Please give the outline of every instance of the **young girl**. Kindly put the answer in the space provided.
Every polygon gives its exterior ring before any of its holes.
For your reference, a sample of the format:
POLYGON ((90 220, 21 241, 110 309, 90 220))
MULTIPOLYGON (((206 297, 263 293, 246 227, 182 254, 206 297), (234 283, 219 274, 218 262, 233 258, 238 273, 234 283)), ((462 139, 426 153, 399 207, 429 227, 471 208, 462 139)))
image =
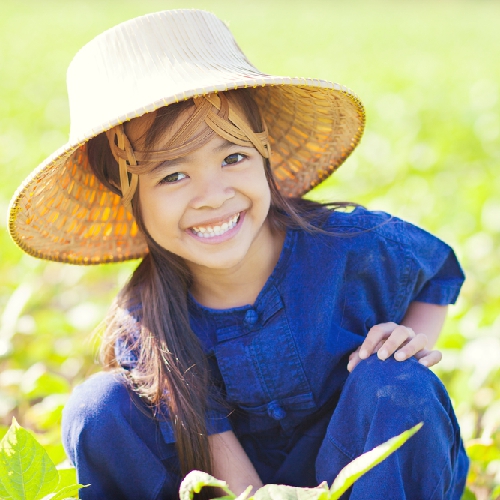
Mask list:
POLYGON ((29 255, 80 265, 143 258, 110 310, 102 343, 103 370, 76 389, 65 410, 62 433, 68 455, 77 468, 83 499, 175 499, 182 475, 199 468, 227 481, 235 493, 270 482, 310 487, 335 477, 350 460, 423 420, 424 426, 409 442, 358 481, 345 499, 460 499, 468 466, 451 403, 444 387, 428 368, 440 360, 439 352, 431 350, 440 332, 448 304, 455 301, 464 277, 451 249, 430 234, 387 214, 339 204, 328 207, 301 200, 301 196, 332 173, 356 147, 365 125, 361 102, 345 87, 323 81, 272 76, 258 72, 241 52, 225 25, 209 12, 189 10, 156 13, 126 22, 98 36, 77 54, 68 71, 71 118, 70 141, 47 160, 22 185, 12 201, 10 229, 15 240, 29 255))

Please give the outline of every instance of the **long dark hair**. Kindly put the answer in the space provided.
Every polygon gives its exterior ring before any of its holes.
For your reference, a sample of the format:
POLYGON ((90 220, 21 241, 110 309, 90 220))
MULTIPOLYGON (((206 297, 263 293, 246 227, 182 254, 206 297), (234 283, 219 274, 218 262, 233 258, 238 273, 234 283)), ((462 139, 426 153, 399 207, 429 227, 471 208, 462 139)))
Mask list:
MULTIPOLYGON (((108 315, 101 346, 101 361, 106 368, 119 368, 115 350, 117 340, 131 335, 123 320, 123 311, 139 310, 136 328, 138 360, 137 367, 127 373, 132 388, 147 401, 158 417, 162 419, 162 408, 166 408, 174 429, 182 476, 194 469, 212 472, 212 462, 209 450, 205 418, 211 387, 211 382, 206 358, 199 341, 190 326, 187 302, 188 291, 192 279, 186 264, 181 258, 158 245, 149 234, 144 224, 137 191, 132 202, 137 225, 145 236, 149 250, 117 298, 108 315)), ((283 231, 289 226, 299 227, 309 231, 321 231, 321 219, 327 217, 327 211, 321 205, 301 199, 285 199, 280 193, 273 178, 270 162, 265 160, 265 170, 271 193, 271 206, 268 217, 272 231, 283 231)), ((120 195, 119 171, 105 135, 101 134, 90 141, 87 149, 89 162, 96 176, 111 190, 120 195)), ((191 100, 159 109, 152 124, 145 137, 145 147, 151 151, 161 134, 184 111, 194 104, 191 100)), ((249 90, 242 89, 228 92, 242 110, 253 130, 259 132, 263 130, 260 114, 249 90)), ((340 203, 336 207, 348 205, 340 203)))

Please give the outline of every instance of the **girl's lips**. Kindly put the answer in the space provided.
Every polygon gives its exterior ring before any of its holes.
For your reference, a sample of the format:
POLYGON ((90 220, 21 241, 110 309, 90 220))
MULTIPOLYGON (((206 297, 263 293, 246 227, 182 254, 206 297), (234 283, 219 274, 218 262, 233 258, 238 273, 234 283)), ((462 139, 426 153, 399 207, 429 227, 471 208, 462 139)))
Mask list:
POLYGON ((226 241, 230 239, 238 233, 242 225, 245 216, 245 212, 243 211, 239 213, 239 214, 235 224, 232 228, 226 230, 223 234, 206 237, 202 236, 192 228, 188 229, 188 233, 198 241, 203 243, 210 244, 217 244, 226 241))

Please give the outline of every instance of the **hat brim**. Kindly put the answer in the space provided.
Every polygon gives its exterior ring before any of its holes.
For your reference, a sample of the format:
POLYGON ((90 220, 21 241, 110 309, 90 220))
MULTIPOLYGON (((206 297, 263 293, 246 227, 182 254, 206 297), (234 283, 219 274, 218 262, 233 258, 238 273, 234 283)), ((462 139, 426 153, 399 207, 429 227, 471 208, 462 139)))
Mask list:
POLYGON ((120 123, 167 105, 201 95, 240 88, 253 88, 255 98, 268 126, 272 152, 271 163, 277 185, 284 196, 301 196, 332 174, 345 160, 357 145, 363 133, 365 118, 363 106, 355 94, 345 87, 328 81, 263 75, 258 78, 254 77, 239 81, 220 82, 151 103, 146 109, 133 110, 83 134, 64 145, 37 167, 18 189, 11 201, 9 213, 9 230, 14 241, 27 253, 37 258, 82 265, 124 261, 144 257, 148 251, 144 237, 138 229, 132 213, 123 206, 120 197, 105 187, 92 172, 88 162, 85 145, 90 139, 120 123))

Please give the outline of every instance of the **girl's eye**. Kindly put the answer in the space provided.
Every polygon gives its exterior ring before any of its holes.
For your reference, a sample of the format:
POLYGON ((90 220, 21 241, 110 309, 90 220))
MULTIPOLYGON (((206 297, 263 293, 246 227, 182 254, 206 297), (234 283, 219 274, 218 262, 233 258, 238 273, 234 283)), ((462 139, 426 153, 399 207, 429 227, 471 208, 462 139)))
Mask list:
POLYGON ((186 174, 184 174, 179 172, 175 172, 164 177, 160 182, 160 184, 174 183, 179 181, 187 177, 186 174))
POLYGON ((226 157, 223 161, 223 166, 236 164, 240 162, 246 158, 246 156, 237 152, 226 157))

